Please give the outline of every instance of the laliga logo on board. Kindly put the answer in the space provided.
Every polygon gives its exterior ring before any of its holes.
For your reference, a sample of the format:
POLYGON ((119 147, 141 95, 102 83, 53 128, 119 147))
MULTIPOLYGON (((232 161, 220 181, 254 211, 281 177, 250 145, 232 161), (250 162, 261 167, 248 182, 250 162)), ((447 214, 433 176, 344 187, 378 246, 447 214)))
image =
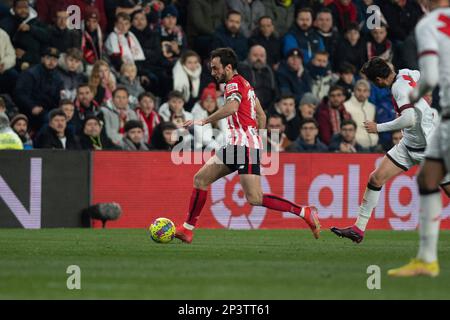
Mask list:
MULTIPOLYGON (((248 205, 244 193, 240 184, 238 181, 236 172, 223 178, 211 185, 211 194, 212 204, 210 210, 217 221, 224 227, 230 229, 258 229, 264 220, 266 215, 266 208, 248 205), (227 194, 227 189, 232 187, 232 195, 227 194), (248 207, 250 207, 250 212, 248 213, 248 207), (226 200, 231 198, 231 200, 226 200)), ((264 193, 270 193, 270 187, 267 179, 263 176, 261 176, 262 189, 264 193)))

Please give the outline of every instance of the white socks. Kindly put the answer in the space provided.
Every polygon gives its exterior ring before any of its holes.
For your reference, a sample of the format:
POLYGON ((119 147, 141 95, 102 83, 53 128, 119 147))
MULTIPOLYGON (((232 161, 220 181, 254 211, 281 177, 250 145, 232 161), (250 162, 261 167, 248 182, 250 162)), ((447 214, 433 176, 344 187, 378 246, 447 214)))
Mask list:
POLYGON ((361 231, 365 231, 366 227, 371 216, 373 210, 376 206, 378 202, 381 188, 373 187, 369 183, 364 194, 363 200, 359 208, 358 217, 355 224, 361 231))
POLYGON ((417 257, 417 258, 429 263, 433 262, 437 260, 437 246, 439 233, 440 219, 440 215, 442 211, 442 200, 440 192, 424 195, 420 195, 420 221, 419 225, 420 243, 419 251, 417 257))
POLYGON ((192 230, 190 231, 194 230, 194 226, 191 225, 185 222, 183 225, 184 228, 188 230, 192 230))

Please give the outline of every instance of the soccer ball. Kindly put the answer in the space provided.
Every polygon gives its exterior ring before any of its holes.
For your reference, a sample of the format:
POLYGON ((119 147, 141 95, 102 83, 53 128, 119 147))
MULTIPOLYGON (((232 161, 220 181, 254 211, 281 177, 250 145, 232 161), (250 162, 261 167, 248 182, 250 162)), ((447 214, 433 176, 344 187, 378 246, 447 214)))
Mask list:
POLYGON ((164 218, 158 218, 150 225, 149 229, 151 237, 151 239, 158 243, 169 243, 174 238, 175 234, 175 229, 176 231, 175 225, 170 219, 164 218))

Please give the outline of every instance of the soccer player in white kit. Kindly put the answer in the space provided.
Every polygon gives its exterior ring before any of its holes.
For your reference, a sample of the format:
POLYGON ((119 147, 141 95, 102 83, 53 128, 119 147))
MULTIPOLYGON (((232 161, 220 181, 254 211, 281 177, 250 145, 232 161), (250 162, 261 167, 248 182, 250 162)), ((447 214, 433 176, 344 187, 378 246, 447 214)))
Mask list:
MULTIPOLYGON (((415 105, 410 101, 409 95, 416 86, 420 76, 420 72, 415 70, 403 69, 396 73, 386 61, 379 57, 374 57, 364 65, 361 71, 372 82, 379 87, 391 87, 393 101, 398 117, 394 120, 386 123, 378 124, 372 121, 365 121, 366 132, 373 133, 399 130, 403 130, 403 137, 399 143, 390 150, 383 159, 379 167, 374 170, 370 175, 368 184, 364 194, 363 200, 359 208, 358 217, 354 225, 349 227, 343 228, 332 227, 331 231, 340 237, 348 238, 357 243, 363 240, 365 230, 372 213, 378 202, 381 189, 384 184, 392 178, 416 165, 420 164, 425 156, 425 149, 429 138, 436 127, 438 120, 438 115, 423 98, 419 99, 415 105)), ((450 191, 450 184, 445 187, 450 191)))
POLYGON ((440 88, 440 105, 442 109, 441 120, 436 130, 434 131, 426 150, 425 160, 418 176, 418 181, 420 196, 420 223, 419 228, 420 244, 417 256, 406 265, 397 269, 388 270, 388 275, 392 276, 405 277, 423 275, 435 277, 439 274, 439 266, 437 256, 437 249, 442 201, 438 186, 444 176, 450 172, 450 11, 448 0, 435 0, 430 2, 431 12, 418 23, 415 30, 419 56, 419 64, 422 76, 418 84, 410 96, 411 102, 416 102, 426 93, 439 84, 440 88))

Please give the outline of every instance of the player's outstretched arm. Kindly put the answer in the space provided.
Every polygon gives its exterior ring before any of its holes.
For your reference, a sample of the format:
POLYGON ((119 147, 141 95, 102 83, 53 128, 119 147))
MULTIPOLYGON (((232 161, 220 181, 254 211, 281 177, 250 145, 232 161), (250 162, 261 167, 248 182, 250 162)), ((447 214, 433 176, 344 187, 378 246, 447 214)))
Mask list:
POLYGON ((365 129, 369 133, 373 133, 393 131, 400 130, 411 127, 415 124, 416 118, 415 109, 411 108, 403 110, 400 116, 393 120, 385 123, 378 124, 372 121, 368 121, 364 122, 365 129))
POLYGON ((239 102, 236 100, 232 99, 226 101, 225 105, 207 118, 206 119, 198 120, 193 121, 193 120, 186 121, 184 124, 184 127, 188 127, 194 125, 201 125, 201 126, 205 125, 209 123, 215 122, 231 115, 238 111, 239 106, 239 102))
POLYGON ((262 107, 258 98, 256 100, 256 112, 258 127, 258 129, 263 129, 266 127, 266 123, 267 119, 266 120, 266 115, 262 107))

